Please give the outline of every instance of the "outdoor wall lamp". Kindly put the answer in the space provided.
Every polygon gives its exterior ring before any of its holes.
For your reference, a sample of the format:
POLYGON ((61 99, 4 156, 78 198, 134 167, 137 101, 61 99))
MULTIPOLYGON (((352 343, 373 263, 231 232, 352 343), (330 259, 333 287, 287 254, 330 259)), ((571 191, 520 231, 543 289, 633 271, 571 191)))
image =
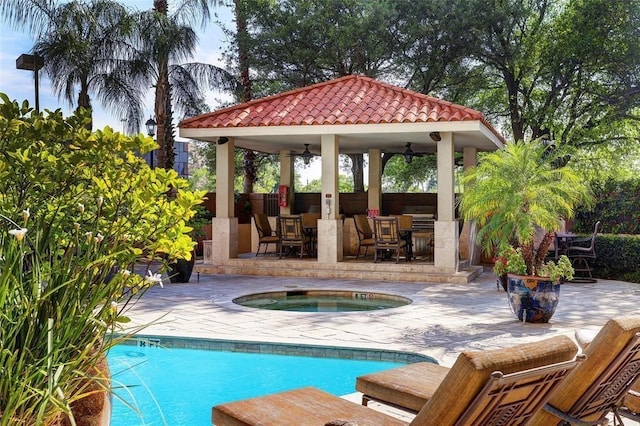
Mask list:
POLYGON ((404 150, 403 155, 404 157, 406 162, 409 164, 411 163, 413 158, 415 154, 411 147, 411 143, 406 143, 405 148, 406 146, 405 152, 404 150))
POLYGON ((437 142, 441 141, 442 138, 441 137, 440 132, 431 132, 429 135, 431 139, 435 142, 437 142))
POLYGON ((146 128, 147 130, 147 134, 151 137, 155 136, 156 132, 156 127, 157 123, 155 121, 151 116, 145 123, 146 128))

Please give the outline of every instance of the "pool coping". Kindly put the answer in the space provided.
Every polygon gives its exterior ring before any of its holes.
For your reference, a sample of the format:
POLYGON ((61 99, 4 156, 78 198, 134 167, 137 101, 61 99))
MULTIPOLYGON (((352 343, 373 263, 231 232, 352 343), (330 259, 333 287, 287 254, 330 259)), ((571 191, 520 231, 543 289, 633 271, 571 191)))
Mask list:
POLYGON ((402 363, 429 362, 438 364, 436 359, 427 355, 405 351, 380 349, 289 343, 264 342, 241 340, 216 339, 148 334, 137 334, 133 336, 116 336, 123 339, 118 344, 137 346, 190 349, 213 350, 235 352, 287 355, 360 360, 385 361, 402 363))

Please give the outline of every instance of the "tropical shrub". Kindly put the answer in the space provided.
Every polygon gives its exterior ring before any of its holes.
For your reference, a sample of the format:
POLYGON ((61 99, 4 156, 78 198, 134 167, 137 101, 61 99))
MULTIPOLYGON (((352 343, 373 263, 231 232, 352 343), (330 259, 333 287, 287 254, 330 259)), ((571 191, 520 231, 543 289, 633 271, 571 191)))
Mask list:
POLYGON ((82 398, 108 386, 97 368, 109 347, 117 342, 112 333, 128 322, 124 312, 151 285, 161 282, 159 273, 167 262, 190 256, 193 246, 186 223, 194 214, 193 208, 201 201, 201 193, 186 190, 188 184, 172 171, 150 169, 138 154, 147 152, 155 146, 151 138, 139 136, 126 137, 108 128, 92 133, 84 128, 90 117, 84 111, 65 119, 59 110, 36 114, 25 101, 22 106, 0 93, 0 269, 0 424, 56 424, 66 418, 73 419, 72 406, 82 398), (145 276, 131 273, 132 264, 146 262, 145 276), (152 260, 161 270, 150 270, 152 260))
POLYGON ((485 252, 490 253, 496 249, 500 252, 510 246, 520 250, 529 275, 536 275, 542 267, 551 243, 563 219, 572 218, 577 206, 590 205, 591 195, 589 187, 570 165, 568 154, 542 141, 535 140, 528 142, 508 143, 500 150, 486 154, 477 166, 466 170, 462 179, 464 190, 459 199, 459 209, 464 220, 475 220, 479 226, 478 239, 485 252), (544 235, 538 243, 535 237, 540 232, 544 235))

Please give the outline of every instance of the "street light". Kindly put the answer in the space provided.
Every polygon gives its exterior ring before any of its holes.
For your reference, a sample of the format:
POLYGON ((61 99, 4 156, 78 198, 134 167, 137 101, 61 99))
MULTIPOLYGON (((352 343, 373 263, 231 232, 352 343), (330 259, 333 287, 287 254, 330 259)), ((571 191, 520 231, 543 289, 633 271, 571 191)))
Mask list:
MULTIPOLYGON (((154 137, 156 133, 156 128, 157 124, 154 119, 151 117, 145 122, 146 130, 147 128, 147 133, 150 137, 154 137)), ((154 166, 154 151, 156 150, 153 150, 149 152, 149 165, 152 169, 154 166)))
POLYGON ((39 80, 38 71, 43 67, 44 63, 43 58, 35 55, 21 54, 16 60, 16 69, 29 70, 34 71, 35 89, 35 106, 36 112, 39 112, 39 80))
POLYGON ((156 127, 157 123, 155 121, 151 116, 145 123, 145 125, 147 129, 147 134, 151 137, 155 136, 156 132, 156 127))

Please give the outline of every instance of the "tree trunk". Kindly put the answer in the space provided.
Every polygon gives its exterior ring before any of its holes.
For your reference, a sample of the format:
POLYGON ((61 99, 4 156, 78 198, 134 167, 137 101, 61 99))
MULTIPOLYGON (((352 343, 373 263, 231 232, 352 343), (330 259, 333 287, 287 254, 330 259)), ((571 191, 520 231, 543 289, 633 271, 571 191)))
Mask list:
MULTIPOLYGON (((158 79, 156 83, 155 100, 155 112, 157 125, 156 136, 159 147, 157 151, 157 166, 169 170, 173 169, 175 154, 173 149, 174 141, 172 117, 171 92, 168 73, 169 59, 166 52, 159 52, 157 57, 158 63, 158 79)), ((167 16, 168 4, 167 0, 154 0, 154 11, 167 16)))
MULTIPOLYGON (((240 72, 241 91, 240 96, 241 102, 249 102, 252 98, 252 83, 249 72, 249 56, 247 43, 248 39, 246 15, 241 1, 234 0, 236 23, 236 39, 238 51, 238 64, 240 72)), ((245 150, 244 155, 243 168, 244 182, 243 191, 246 193, 252 193, 254 188, 255 179, 257 174, 256 157, 255 152, 251 150, 245 150)))
POLYGON ((516 80, 512 73, 504 70, 503 75, 507 87, 508 103, 510 118, 514 140, 517 142, 524 141, 524 125, 518 102, 518 85, 516 80))
POLYGON ((363 176, 364 170, 364 158, 363 154, 349 154, 349 158, 351 159, 352 163, 352 171, 354 186, 354 193, 360 193, 365 191, 364 186, 364 180, 363 176))
POLYGON ((244 175, 244 181, 243 192, 248 194, 253 192, 253 188, 255 181, 257 173, 256 158, 256 153, 252 150, 245 150, 244 155, 243 167, 244 175))
MULTIPOLYGON (((88 85, 85 80, 81 84, 81 88, 78 95, 78 109, 82 107, 83 108, 90 110, 92 109, 90 97, 88 90, 88 85)), ((93 121, 92 119, 92 115, 90 115, 90 121, 86 126, 87 130, 92 131, 92 125, 93 121)))

